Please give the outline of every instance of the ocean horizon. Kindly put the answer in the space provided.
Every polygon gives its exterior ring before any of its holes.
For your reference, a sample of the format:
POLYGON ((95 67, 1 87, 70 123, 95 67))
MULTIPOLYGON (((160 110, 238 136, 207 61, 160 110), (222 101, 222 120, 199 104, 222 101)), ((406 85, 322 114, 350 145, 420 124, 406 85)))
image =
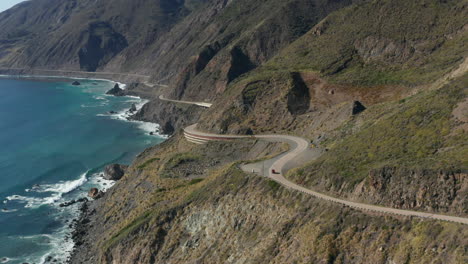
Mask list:
POLYGON ((95 187, 104 190, 112 186, 114 182, 106 180, 101 177, 104 166, 113 163, 130 164, 138 154, 146 148, 163 142, 165 137, 159 134, 159 125, 151 123, 127 120, 131 113, 127 110, 134 104, 140 109, 146 101, 136 97, 115 97, 104 94, 115 85, 114 81, 77 78, 53 77, 17 78, 12 76, 0 76, 0 179, 2 183, 0 187, 0 263, 43 263, 48 259, 57 260, 57 263, 65 263, 74 245, 71 238, 72 220, 78 218, 80 203, 61 208, 60 204, 86 197, 89 189, 95 187), (72 85, 73 80, 78 80, 80 85, 72 85))

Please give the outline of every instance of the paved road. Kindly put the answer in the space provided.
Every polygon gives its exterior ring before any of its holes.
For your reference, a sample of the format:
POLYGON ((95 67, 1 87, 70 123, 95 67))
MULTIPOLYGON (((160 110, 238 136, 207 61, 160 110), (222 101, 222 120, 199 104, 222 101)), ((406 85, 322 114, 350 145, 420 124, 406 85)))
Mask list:
POLYGON ((223 135, 201 132, 196 129, 196 124, 187 127, 183 132, 187 140, 199 144, 203 144, 209 141, 215 141, 248 138, 252 138, 280 142, 287 142, 290 146, 290 150, 272 159, 257 163, 244 165, 240 167, 247 172, 254 170, 255 173, 266 176, 288 188, 296 190, 313 196, 318 198, 336 203, 365 211, 372 211, 381 213, 439 220, 468 224, 468 218, 406 210, 398 209, 355 202, 350 201, 337 198, 313 191, 288 180, 283 175, 289 169, 303 165, 320 156, 320 150, 311 148, 309 142, 305 139, 298 137, 286 135, 264 135, 250 136, 228 135, 223 135), (278 173, 272 173, 273 168, 278 173))
POLYGON ((209 108, 213 105, 211 103, 201 102, 186 101, 180 100, 174 100, 165 98, 163 95, 160 95, 159 98, 161 100, 171 102, 177 103, 188 104, 195 105, 203 107, 209 108))

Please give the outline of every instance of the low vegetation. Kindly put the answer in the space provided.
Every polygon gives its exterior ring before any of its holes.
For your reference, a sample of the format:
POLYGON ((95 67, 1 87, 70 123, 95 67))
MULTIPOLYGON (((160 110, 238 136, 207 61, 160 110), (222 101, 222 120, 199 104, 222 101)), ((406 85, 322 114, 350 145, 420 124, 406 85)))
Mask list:
POLYGON ((376 169, 386 166, 393 166, 430 169, 438 170, 443 169, 468 169, 468 135, 463 129, 458 127, 458 123, 453 117, 452 113, 457 104, 467 97, 468 75, 448 84, 440 90, 421 93, 405 100, 377 105, 367 110, 368 120, 361 124, 353 120, 342 126, 340 133, 324 142, 324 147, 331 149, 315 162, 290 176, 296 180, 310 184, 324 177, 330 178, 339 186, 345 182, 351 183, 350 187, 364 179, 372 169, 376 169))
POLYGON ((192 153, 178 153, 171 157, 165 164, 165 169, 170 169, 175 168, 175 167, 184 163, 196 161, 200 159, 200 156, 197 155, 192 153))
POLYGON ((413 85, 433 81, 457 66, 463 59, 467 52, 465 47, 468 40, 468 32, 464 28, 466 21, 466 1, 454 1, 420 0, 414 1, 396 0, 383 0, 381 1, 368 1, 350 6, 332 14, 323 21, 314 29, 296 41, 267 64, 266 68, 280 70, 288 69, 292 71, 317 71, 332 82, 348 84, 369 86, 389 84, 398 84, 413 85))
POLYGON ((152 158, 147 160, 141 164, 136 167, 139 169, 144 169, 151 164, 156 161, 158 161, 161 159, 159 158, 155 157, 157 158, 152 158))

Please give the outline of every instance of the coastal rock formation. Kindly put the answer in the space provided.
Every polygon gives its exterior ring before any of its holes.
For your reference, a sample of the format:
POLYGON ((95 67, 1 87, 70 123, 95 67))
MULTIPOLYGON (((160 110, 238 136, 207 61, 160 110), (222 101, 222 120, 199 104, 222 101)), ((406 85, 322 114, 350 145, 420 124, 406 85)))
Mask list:
POLYGON ((119 180, 123 177, 128 167, 127 165, 115 164, 110 164, 105 167, 103 177, 108 180, 115 180, 113 181, 119 180))
MULTIPOLYGON (((98 263, 191 263, 194 258, 203 263, 225 263, 233 259, 244 259, 246 263, 254 262, 263 263, 332 263, 332 259, 341 259, 347 263, 400 263, 406 260, 409 253, 416 262, 439 261, 446 263, 457 263, 457 251, 462 250, 467 238, 467 230, 464 226, 451 223, 434 223, 419 219, 399 218, 370 214, 316 199, 283 187, 265 178, 242 173, 234 166, 230 166, 199 181, 188 181, 183 178, 159 178, 150 172, 166 161, 162 160, 149 167, 140 166, 135 176, 117 184, 106 196, 84 212, 77 229, 82 233, 77 239, 77 249, 88 249, 75 251, 71 263, 89 263, 93 260, 98 263), (138 186, 139 194, 126 190, 130 185, 138 186), (456 230, 454 236, 450 230, 456 230), (271 253, 275 249, 280 249, 275 253, 271 253), (432 252, 429 256, 424 252, 432 252)), ((155 150, 149 150, 140 156, 136 164, 145 164, 151 153, 158 155, 181 156, 170 151, 175 147, 187 152, 187 144, 167 145, 155 150)), ((196 146, 191 150, 195 153, 210 153, 224 157, 230 143, 214 143, 213 146, 196 146)), ((236 150, 231 149, 232 153, 245 157, 251 156, 244 152, 246 145, 241 143, 236 150)), ((224 159, 220 165, 230 162, 224 159)), ((253 146, 254 150, 262 146, 253 146)))
POLYGON ((94 187, 88 195, 96 200, 83 205, 81 218, 73 234, 76 249, 70 263, 379 263, 462 263, 466 258, 467 228, 459 224, 361 211, 320 200, 286 188, 273 181, 239 170, 238 163, 280 154, 260 140, 237 140, 230 142, 214 142, 201 146, 190 143, 182 138, 181 128, 198 122, 200 130, 238 134, 292 134, 314 142, 313 147, 324 150, 319 158, 287 174, 290 180, 314 190, 345 199, 385 206, 467 216, 466 136, 463 101, 467 96, 466 1, 439 0, 267 0, 263 1, 241 0, 158 0, 78 1, 41 0, 29 1, 0 14, 0 67, 19 69, 24 74, 30 68, 96 72, 96 76, 119 76, 132 73, 136 81, 123 90, 117 85, 109 93, 117 96, 132 95, 150 100, 131 118, 160 124, 163 133, 173 135, 167 141, 140 154, 129 168, 111 164, 107 178, 120 180, 104 194, 94 187), (170 98, 214 103, 210 108, 158 100, 161 93, 170 98))
POLYGON ((80 198, 80 199, 68 201, 68 202, 62 203, 58 206, 60 207, 68 207, 74 204, 79 203, 87 202, 89 200, 86 198, 80 198))
POLYGON ((81 83, 77 81, 74 81, 72 84, 72 85, 77 86, 81 85, 81 83))
POLYGON ((113 88, 107 91, 106 94, 110 95, 119 96, 124 96, 125 94, 124 95, 124 90, 119 87, 119 84, 116 83, 113 88))
POLYGON ((156 99, 144 105, 136 114, 132 116, 132 119, 142 121, 153 122, 161 125, 161 133, 168 135, 172 134, 188 125, 195 123, 206 109, 202 107, 192 105, 180 104, 176 104, 156 99))
POLYGON ((137 107, 136 107, 135 103, 132 103, 132 105, 130 109, 129 108, 129 112, 133 113, 137 111, 137 107))
POLYGON ((88 196, 93 199, 97 199, 101 198, 104 194, 103 192, 96 188, 91 188, 88 193, 88 196))

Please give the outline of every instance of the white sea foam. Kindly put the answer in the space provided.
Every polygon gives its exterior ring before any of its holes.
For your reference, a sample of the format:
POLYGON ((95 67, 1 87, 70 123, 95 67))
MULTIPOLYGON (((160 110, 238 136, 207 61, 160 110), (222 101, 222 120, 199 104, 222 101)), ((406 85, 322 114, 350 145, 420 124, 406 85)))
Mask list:
POLYGON ((101 171, 100 173, 96 173, 91 175, 89 182, 91 185, 95 186, 100 190, 105 191, 112 187, 115 183, 115 181, 104 179, 103 176, 104 175, 101 171))
POLYGON ((18 211, 17 209, 7 209, 3 208, 1 211, 1 212, 6 213, 10 213, 18 211))
POLYGON ((38 185, 34 186, 30 189, 26 189, 27 192, 48 193, 54 193, 49 196, 45 197, 36 197, 17 195, 12 195, 5 198, 9 201, 15 201, 27 204, 23 207, 28 208, 37 208, 43 205, 49 205, 57 203, 61 200, 62 196, 76 189, 84 184, 87 180, 86 176, 87 172, 80 175, 79 179, 70 181, 66 181, 60 182, 56 184, 50 184, 38 185))
POLYGON ((119 88, 124 90, 125 89, 127 85, 123 83, 118 82, 114 82, 119 85, 119 88))
POLYGON ((93 96, 94 99, 101 100, 107 100, 105 101, 109 100, 105 98, 106 97, 100 96, 93 96))
MULTIPOLYGON (((163 138, 167 138, 167 136, 160 133, 160 125, 155 123, 148 122, 135 120, 131 120, 130 118, 134 113, 130 112, 129 109, 125 109, 120 111, 113 114, 97 114, 97 116, 104 117, 109 117, 116 120, 120 120, 134 123, 138 124, 138 128, 142 130, 147 134, 151 133, 151 132, 163 138)), ((138 112, 141 108, 150 101, 133 96, 125 96, 136 99, 138 100, 132 100, 131 102, 135 103, 135 106, 138 112)))
POLYGON ((64 226, 52 235, 48 234, 39 234, 39 235, 16 237, 16 239, 22 239, 29 240, 37 245, 49 246, 51 249, 44 254, 44 252, 29 257, 23 260, 24 262, 29 263, 48 263, 46 258, 50 257, 57 262, 61 263, 65 263, 69 257, 72 251, 74 246, 74 242, 70 239, 65 238, 70 234, 71 230, 68 226, 64 226))
POLYGON ((79 77, 59 76, 39 75, 0 75, 0 77, 7 78, 12 78, 10 77, 17 78, 26 78, 24 79, 31 78, 35 78, 60 79, 79 80, 99 81, 104 81, 109 82, 114 84, 112 85, 118 84, 121 89, 125 89, 126 88, 126 84, 114 81, 114 80, 99 78, 89 78, 79 77))
POLYGON ((0 259, 0 263, 7 263, 11 261, 13 261, 16 259, 5 257, 1 257, 0 259))
POLYGON ((18 195, 14 195, 6 197, 7 200, 12 201, 17 201, 21 203, 26 203, 25 208, 37 208, 43 205, 48 205, 53 204, 60 200, 61 196, 60 194, 54 194, 50 196, 42 198, 34 197, 29 197, 18 195))
POLYGON ((52 192, 64 194, 68 193, 83 185, 87 180, 86 176, 88 172, 86 172, 81 175, 80 175, 79 179, 70 181, 62 181, 56 184, 48 184, 40 185, 36 188, 33 188, 34 191, 39 192, 52 192))

